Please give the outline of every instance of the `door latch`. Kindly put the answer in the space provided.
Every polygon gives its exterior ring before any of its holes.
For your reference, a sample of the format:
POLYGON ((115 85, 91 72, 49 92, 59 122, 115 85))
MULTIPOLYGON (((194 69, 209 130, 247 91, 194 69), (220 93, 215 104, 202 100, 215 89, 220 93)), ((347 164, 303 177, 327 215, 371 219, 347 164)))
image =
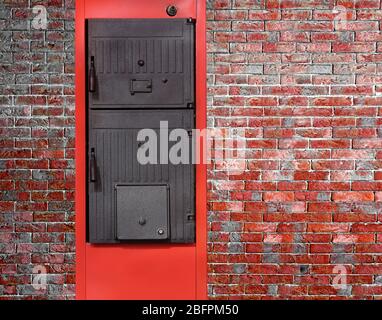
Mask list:
POLYGON ((90 64, 89 77, 88 88, 90 92, 95 92, 96 84, 96 77, 94 61, 94 56, 91 56, 90 64))
POLYGON ((90 157, 90 180, 91 182, 95 182, 96 180, 96 160, 95 149, 93 148, 91 148, 90 157))

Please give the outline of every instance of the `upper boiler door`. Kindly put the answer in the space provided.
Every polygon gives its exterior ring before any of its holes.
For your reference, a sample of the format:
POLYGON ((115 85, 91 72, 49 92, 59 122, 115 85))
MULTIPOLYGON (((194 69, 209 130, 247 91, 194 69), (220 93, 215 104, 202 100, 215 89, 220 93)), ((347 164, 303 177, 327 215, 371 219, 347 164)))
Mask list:
POLYGON ((194 40, 195 22, 191 19, 88 19, 87 23, 88 49, 87 59, 89 103, 90 108, 189 108, 194 106, 195 96, 194 70, 195 48, 194 40))

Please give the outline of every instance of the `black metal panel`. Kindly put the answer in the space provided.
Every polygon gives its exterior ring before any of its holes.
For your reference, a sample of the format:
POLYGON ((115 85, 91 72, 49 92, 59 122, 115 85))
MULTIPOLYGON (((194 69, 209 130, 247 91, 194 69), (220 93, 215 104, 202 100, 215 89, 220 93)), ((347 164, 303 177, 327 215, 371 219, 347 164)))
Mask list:
MULTIPOLYGON (((158 137, 158 164, 141 164, 137 159, 137 154, 141 144, 136 137, 141 129, 150 128, 159 134, 160 121, 167 121, 169 130, 180 128, 190 130, 194 128, 194 101, 194 24, 181 19, 148 19, 144 20, 128 19, 96 19, 88 21, 88 124, 88 241, 92 243, 118 243, 128 241, 164 241, 176 243, 189 243, 195 241, 195 169, 191 155, 188 163, 173 164, 159 162, 161 155, 169 150, 160 150, 160 142, 158 137), (145 214, 153 223, 152 228, 138 228, 137 221, 138 213, 145 214), (163 234, 152 234, 159 228, 163 228, 163 234), (165 197, 163 187, 167 188, 165 197), (166 196, 167 207, 164 203, 166 196)), ((191 136, 188 144, 191 151, 191 136)), ((175 142, 169 142, 170 149, 175 142)))
POLYGON ((124 185, 118 184, 115 188, 115 192, 117 211, 117 240, 164 240, 169 238, 168 221, 168 186, 164 185, 124 185))
POLYGON ((94 62, 89 79, 89 100, 91 108, 185 108, 194 103, 194 24, 184 19, 89 19, 88 23, 88 65, 90 70, 92 58, 94 62), (138 90, 132 90, 135 86, 139 86, 138 90), (146 87, 146 83, 150 83, 150 88, 146 87))
MULTIPOLYGON (((175 128, 192 129, 194 120, 193 110, 98 110, 90 117, 89 140, 89 153, 94 152, 96 167, 96 178, 94 183, 89 180, 89 241, 94 243, 117 242, 115 226, 115 215, 116 205, 114 195, 114 187, 119 184, 165 184, 169 186, 170 230, 170 242, 193 242, 195 235, 195 222, 193 218, 195 210, 194 169, 191 154, 189 164, 160 164, 160 142, 158 138, 158 164, 140 164, 137 159, 137 155, 140 144, 137 140, 137 135, 141 128, 152 128, 159 135, 159 121, 168 120, 169 131, 175 128)), ((169 143, 169 148, 175 143, 169 143)))

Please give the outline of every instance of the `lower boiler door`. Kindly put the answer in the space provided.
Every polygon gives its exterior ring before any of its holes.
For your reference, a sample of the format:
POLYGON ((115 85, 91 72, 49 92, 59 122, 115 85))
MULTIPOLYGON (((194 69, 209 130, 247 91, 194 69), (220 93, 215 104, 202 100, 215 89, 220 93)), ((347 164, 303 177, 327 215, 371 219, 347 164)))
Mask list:
MULTIPOLYGON (((161 151, 161 139, 169 140, 168 135, 175 128, 182 128, 185 133, 193 128, 193 110, 90 110, 89 135, 88 228, 88 243, 121 243, 129 241, 141 241, 181 243, 193 243, 195 239, 195 168, 192 162, 192 138, 187 135, 186 148, 180 152, 188 152, 186 163, 172 163, 171 158, 165 164, 162 159, 163 152, 170 152, 166 149, 161 151), (146 145, 153 148, 148 152, 153 153, 156 163, 143 163, 138 159, 138 155, 146 145), (154 135, 144 141, 139 141, 138 137, 142 129, 148 129, 150 133, 154 135), (161 132, 161 122, 167 124, 168 130, 166 137, 161 132)), ((170 150, 177 142, 173 141, 167 146, 170 150)))

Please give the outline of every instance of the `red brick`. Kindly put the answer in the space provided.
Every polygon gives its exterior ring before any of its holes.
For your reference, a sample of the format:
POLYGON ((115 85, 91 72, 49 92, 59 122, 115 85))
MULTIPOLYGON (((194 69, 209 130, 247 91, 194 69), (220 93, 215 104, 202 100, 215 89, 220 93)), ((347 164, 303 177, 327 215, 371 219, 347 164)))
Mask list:
POLYGON ((336 295, 337 293, 337 289, 336 289, 332 286, 310 286, 308 290, 308 294, 313 295, 336 295))
POLYGON ((369 43, 361 43, 363 42, 358 43, 352 42, 354 43, 337 42, 339 43, 333 43, 332 52, 354 52, 358 53, 373 52, 374 50, 374 45, 369 43))
POLYGON ((222 42, 220 43, 229 42, 245 42, 246 40, 246 34, 242 32, 215 32, 215 36, 214 37, 215 41, 222 42))
POLYGON ((265 192, 263 197, 264 201, 286 201, 286 202, 295 200, 294 199, 294 193, 292 192, 265 192))
POLYGON ((333 236, 333 243, 355 243, 370 242, 374 242, 374 235, 372 234, 338 234, 333 236))
POLYGON ((343 201, 347 202, 356 201, 373 201, 374 199, 374 193, 372 192, 356 192, 350 191, 352 192, 334 192, 333 195, 333 200, 336 201, 343 201))
POLYGON ((332 97, 328 98, 317 98, 313 99, 312 104, 312 105, 319 106, 348 106, 352 105, 352 99, 348 97, 332 97))

